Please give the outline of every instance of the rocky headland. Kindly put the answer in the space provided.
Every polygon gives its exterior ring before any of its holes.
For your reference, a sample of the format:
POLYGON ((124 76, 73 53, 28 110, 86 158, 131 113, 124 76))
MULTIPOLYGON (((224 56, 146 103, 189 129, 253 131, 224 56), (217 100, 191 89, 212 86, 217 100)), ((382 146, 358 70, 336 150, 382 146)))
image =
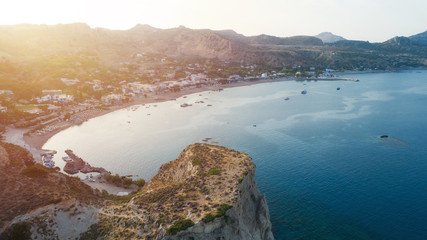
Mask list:
POLYGON ((5 228, 2 236, 6 239, 14 233, 15 228, 26 230, 28 235, 40 239, 48 239, 61 237, 61 239, 239 239, 274 239, 271 229, 271 224, 267 204, 264 196, 259 193, 254 180, 255 174, 255 165, 247 154, 214 145, 196 143, 186 147, 177 159, 162 165, 158 173, 141 189, 130 196, 111 198, 106 198, 102 201, 84 202, 78 199, 65 201, 61 203, 52 202, 48 205, 15 217, 5 228))

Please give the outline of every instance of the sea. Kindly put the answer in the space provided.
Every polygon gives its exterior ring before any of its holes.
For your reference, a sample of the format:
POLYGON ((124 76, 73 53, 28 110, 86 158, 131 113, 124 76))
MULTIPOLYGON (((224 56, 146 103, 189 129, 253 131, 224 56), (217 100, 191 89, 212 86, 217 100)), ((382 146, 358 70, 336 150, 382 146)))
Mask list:
POLYGON ((65 155, 64 150, 70 149, 93 166, 100 167, 121 175, 136 175, 147 180, 154 176, 162 164, 175 159, 186 146, 195 142, 208 142, 248 153, 256 165, 256 180, 259 191, 266 196, 275 239, 356 239, 427 240, 427 70, 409 70, 396 72, 351 74, 341 76, 356 79, 360 81, 278 81, 197 93, 181 97, 173 101, 134 106, 98 117, 60 132, 47 141, 43 148, 57 150, 55 161, 62 169, 64 162, 60 159, 65 155), (181 107, 185 102, 191 106, 181 107))

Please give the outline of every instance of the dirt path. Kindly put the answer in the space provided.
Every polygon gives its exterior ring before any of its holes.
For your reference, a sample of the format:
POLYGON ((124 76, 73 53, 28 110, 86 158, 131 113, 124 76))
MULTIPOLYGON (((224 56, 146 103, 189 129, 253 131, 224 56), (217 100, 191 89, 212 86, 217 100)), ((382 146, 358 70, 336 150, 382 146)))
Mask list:
POLYGON ((42 163, 41 156, 41 154, 45 152, 44 151, 36 148, 27 143, 24 139, 24 133, 28 131, 30 129, 19 129, 8 126, 7 128, 6 126, 6 131, 3 135, 4 137, 4 141, 10 143, 21 146, 22 147, 26 149, 32 154, 34 158, 37 163, 42 163))

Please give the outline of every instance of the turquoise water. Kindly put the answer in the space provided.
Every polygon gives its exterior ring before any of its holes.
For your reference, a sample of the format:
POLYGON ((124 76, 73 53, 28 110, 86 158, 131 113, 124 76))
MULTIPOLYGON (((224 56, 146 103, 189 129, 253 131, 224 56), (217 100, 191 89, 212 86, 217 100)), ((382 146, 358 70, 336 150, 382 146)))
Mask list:
MULTIPOLYGON (((358 78, 360 82, 338 81, 278 82, 226 89, 220 92, 203 92, 168 102, 140 106, 137 110, 123 109, 88 121, 80 126, 70 128, 56 135, 45 144, 44 148, 62 151, 69 148, 94 166, 100 166, 120 174, 136 174, 147 179, 154 176, 161 164, 176 158, 185 146, 208 137, 222 145, 250 154, 257 167, 256 181, 260 190, 267 197, 275 239, 427 239, 427 96, 427 71, 406 71, 394 73, 382 73, 351 75, 347 77, 358 78), (192 107, 180 108, 181 103, 191 103, 192 107), (388 139, 379 139, 382 134, 390 135, 388 139), (304 89, 308 89, 306 96, 299 93, 304 89), (196 105, 195 101, 205 101, 196 105)), ((63 166, 61 158, 65 155, 58 154, 55 161, 63 166)))

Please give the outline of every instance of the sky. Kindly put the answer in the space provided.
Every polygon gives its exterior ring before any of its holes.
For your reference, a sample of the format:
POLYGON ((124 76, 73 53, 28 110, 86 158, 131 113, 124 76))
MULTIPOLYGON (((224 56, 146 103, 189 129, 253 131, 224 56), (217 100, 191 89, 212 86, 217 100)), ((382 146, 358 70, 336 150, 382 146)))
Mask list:
POLYGON ((129 29, 138 24, 148 24, 154 27, 166 29, 177 27, 181 25, 194 29, 211 29, 215 30, 232 29, 239 33, 249 36, 265 34, 283 37, 299 35, 316 35, 322 32, 330 32, 352 40, 363 40, 373 42, 380 42, 385 41, 395 36, 409 36, 423 32, 427 30, 427 0, 273 0, 121 0, 115 1, 101 0, 6 0, 0 3, 0 25, 11 25, 24 23, 52 25, 62 23, 84 22, 93 27, 99 27, 124 30, 129 29))

